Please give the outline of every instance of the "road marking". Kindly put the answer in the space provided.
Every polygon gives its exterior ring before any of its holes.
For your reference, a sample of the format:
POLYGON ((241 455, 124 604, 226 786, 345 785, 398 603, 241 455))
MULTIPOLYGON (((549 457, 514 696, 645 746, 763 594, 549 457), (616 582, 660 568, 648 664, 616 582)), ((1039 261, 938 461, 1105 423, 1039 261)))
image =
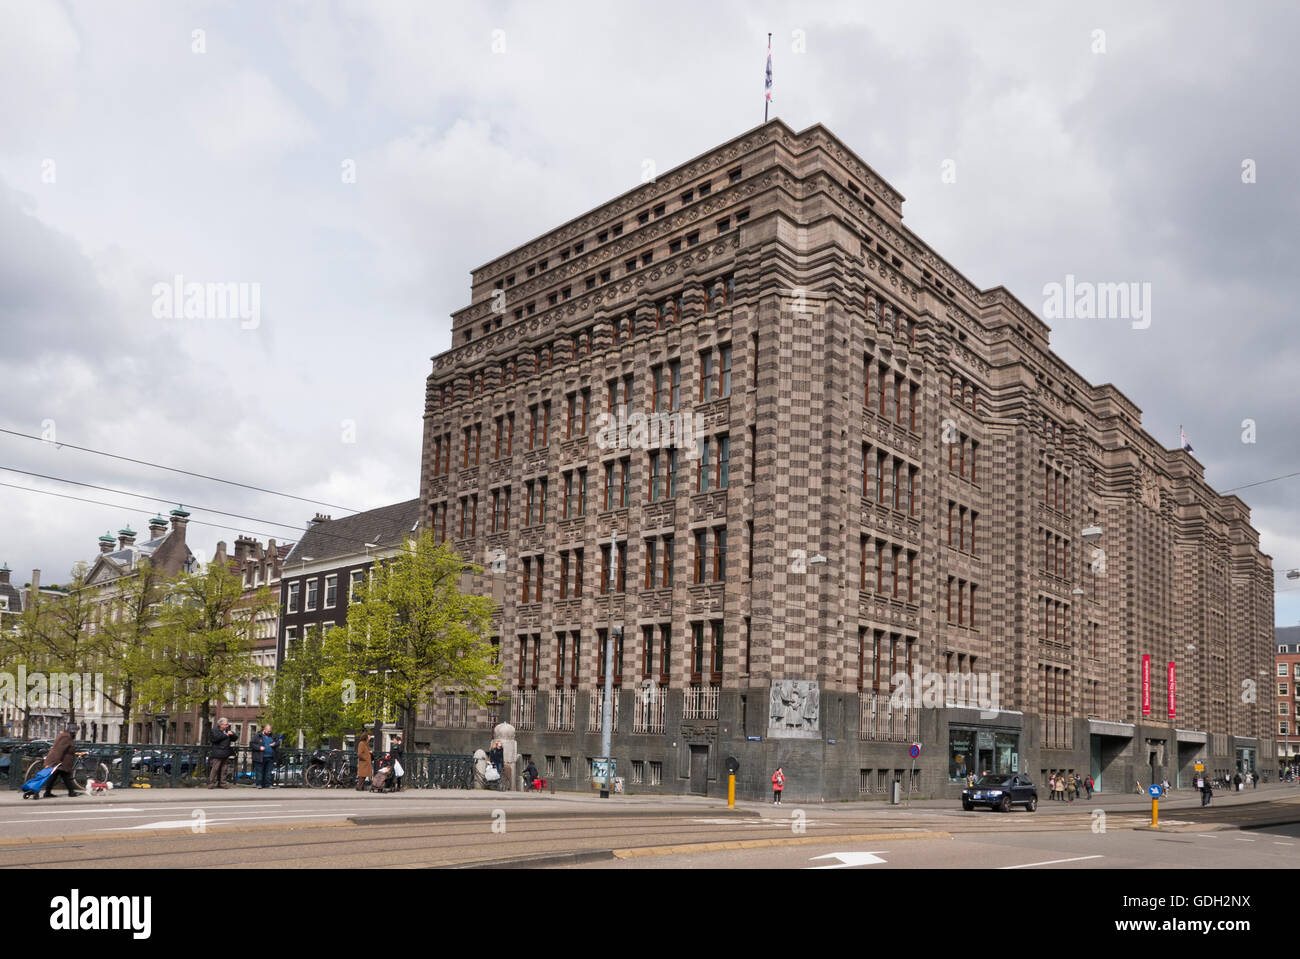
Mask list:
POLYGON ((1294 843, 1282 842, 1276 842, 1276 841, 1272 844, 1278 845, 1289 846, 1294 845, 1294 843))
MULTIPOLYGON (((140 813, 153 814, 160 811, 188 810, 194 808, 209 808, 200 803, 193 806, 170 806, 152 807, 148 809, 141 807, 107 807, 83 806, 53 810, 28 810, 32 816, 53 816, 79 814, 91 811, 98 813, 140 813)), ((279 808, 282 804, 241 804, 239 808, 241 811, 246 809, 279 808)))
POLYGON ((1255 842, 1257 840, 1241 837, 1232 837, 1237 841, 1255 842))
POLYGON ((826 859, 839 859, 839 863, 821 866, 807 867, 813 869, 833 869, 872 864, 882 864, 887 863, 876 854, 888 851, 875 851, 873 852, 843 852, 827 854, 815 857, 811 861, 826 859))
MULTIPOLYGON (((192 828, 199 822, 204 822, 206 827, 244 820, 257 820, 334 817, 343 817, 361 814, 354 811, 329 812, 328 813, 275 815, 212 818, 205 821, 193 819, 154 822, 124 828, 129 831, 151 829, 169 829, 192 828)), ((98 831, 121 831, 121 828, 109 827, 98 831)))
POLYGON ((1079 861, 1104 858, 1102 855, 1087 856, 1062 859, 1009 866, 997 867, 1001 869, 1015 869, 1079 861))

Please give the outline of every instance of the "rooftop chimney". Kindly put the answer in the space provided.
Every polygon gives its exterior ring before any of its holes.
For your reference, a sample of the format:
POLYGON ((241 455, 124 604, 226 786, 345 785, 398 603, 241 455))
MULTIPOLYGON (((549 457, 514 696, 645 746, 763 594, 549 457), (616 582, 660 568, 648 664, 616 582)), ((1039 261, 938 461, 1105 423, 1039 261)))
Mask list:
POLYGON ((0 564, 0 585, 8 585, 10 582, 10 568, 5 564, 0 564))
POLYGON ((148 526, 150 533, 150 539, 155 540, 161 538, 167 531, 168 526, 167 520, 157 515, 150 520, 148 526))
POLYGON ((312 520, 309 523, 309 528, 313 528, 323 523, 331 521, 332 517, 326 514, 316 513, 312 520))
POLYGON ((119 531, 119 548, 123 549, 134 544, 136 536, 135 531, 128 526, 119 531))
POLYGON ((113 552, 116 544, 116 542, 111 534, 107 532, 97 540, 102 554, 107 554, 113 552))

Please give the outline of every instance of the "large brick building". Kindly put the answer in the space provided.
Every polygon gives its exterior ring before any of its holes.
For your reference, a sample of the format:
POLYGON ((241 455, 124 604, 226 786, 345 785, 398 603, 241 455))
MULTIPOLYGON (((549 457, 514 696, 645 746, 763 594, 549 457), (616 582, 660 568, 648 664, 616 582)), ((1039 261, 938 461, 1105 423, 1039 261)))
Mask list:
POLYGON ((1297 682, 1300 678, 1300 626, 1276 627, 1275 634, 1276 649, 1275 658, 1276 675, 1275 708, 1277 769, 1279 773, 1300 767, 1300 732, 1296 725, 1300 712, 1300 692, 1297 688, 1297 682))
MULTIPOLYGON (((921 794, 954 795, 969 771, 1090 771, 1107 791, 1166 776, 1186 784, 1194 761, 1213 769, 1253 766, 1274 735, 1271 698, 1242 693, 1273 673, 1271 569, 1242 501, 1214 493, 1187 451, 1166 449, 1141 429, 1140 410, 1113 386, 1088 384, 1050 351, 1047 326, 1002 287, 980 291, 902 224, 902 197, 822 125, 798 133, 775 119, 472 271, 471 304, 453 315, 453 348, 437 357, 427 384, 420 520, 465 555, 504 577, 505 600, 496 617, 511 720, 543 773, 578 785, 598 748, 605 629, 621 630, 613 752, 630 790, 697 792, 725 789, 727 755, 739 758, 741 795, 762 796, 774 766, 783 764, 794 799, 858 797, 913 775, 908 743, 922 743, 914 785, 921 794), (645 423, 689 430, 690 442, 669 448, 674 437, 645 423), (603 413, 632 428, 601 432, 603 413), (912 697, 902 698, 900 674, 916 677, 912 697)), ((486 713, 434 707, 429 738, 456 750, 484 744, 486 713)))

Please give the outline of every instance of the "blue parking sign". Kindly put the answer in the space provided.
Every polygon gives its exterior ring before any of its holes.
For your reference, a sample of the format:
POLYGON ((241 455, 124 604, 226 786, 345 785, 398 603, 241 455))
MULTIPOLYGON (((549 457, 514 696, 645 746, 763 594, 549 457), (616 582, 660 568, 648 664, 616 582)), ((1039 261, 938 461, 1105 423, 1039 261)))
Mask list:
POLYGON ((1157 784, 1153 784, 1148 787, 1149 795, 1154 799, 1158 799, 1163 794, 1163 790, 1161 786, 1157 784))

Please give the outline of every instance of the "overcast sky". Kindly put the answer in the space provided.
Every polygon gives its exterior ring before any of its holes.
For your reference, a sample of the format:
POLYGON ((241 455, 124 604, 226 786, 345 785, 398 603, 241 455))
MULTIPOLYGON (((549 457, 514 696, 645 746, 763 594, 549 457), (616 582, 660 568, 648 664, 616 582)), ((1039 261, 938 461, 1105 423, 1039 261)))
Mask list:
MULTIPOLYGON (((449 346, 450 313, 468 303, 470 269, 639 183, 644 159, 664 171, 761 122, 766 32, 773 32, 775 113, 797 130, 822 121, 906 196, 905 221, 980 288, 1004 285, 1041 316, 1045 283, 1078 281, 1151 283, 1151 327, 1137 330, 1126 320, 1050 320, 1053 348, 1091 383, 1112 382, 1143 410, 1143 426, 1172 448, 1182 424, 1210 483, 1221 491, 1300 470, 1294 283, 1300 177, 1294 92, 1300 88, 1300 16, 1285 4, 1003 4, 999 16, 973 14, 970 4, 550 3, 443 5, 412 2, 0 2, 0 427, 225 477, 351 508, 366 509, 417 496, 423 394, 430 356, 449 346), (257 284, 261 310, 255 319, 160 317, 154 284, 184 281, 257 284), (1256 442, 1242 442, 1245 419, 1255 421, 1256 442), (1242 183, 1244 162, 1253 161, 1256 183, 1242 183)), ((35 566, 50 583, 96 553, 96 537, 183 502, 193 513, 190 544, 203 552, 243 531, 288 541, 318 507, 0 434, 0 465, 166 498, 157 503, 0 472, 0 481, 120 504, 101 507, 0 487, 0 557, 23 583, 35 566), (243 513, 259 521, 223 519, 208 509, 243 513)), ((1286 590, 1285 569, 1300 565, 1300 477, 1241 491, 1286 590)), ((1300 590, 1278 593, 1277 623, 1300 622, 1300 590)))

